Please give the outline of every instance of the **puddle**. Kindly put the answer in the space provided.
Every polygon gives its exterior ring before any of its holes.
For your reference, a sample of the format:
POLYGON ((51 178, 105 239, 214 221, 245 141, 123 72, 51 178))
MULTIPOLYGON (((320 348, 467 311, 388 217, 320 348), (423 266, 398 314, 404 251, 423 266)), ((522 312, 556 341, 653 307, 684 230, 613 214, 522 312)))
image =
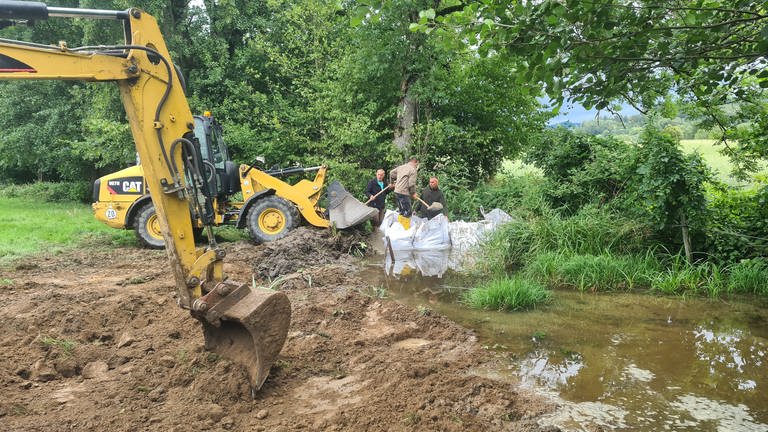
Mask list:
POLYGON ((390 298, 418 307, 428 307, 475 331, 481 343, 507 357, 510 369, 518 375, 523 384, 563 400, 562 408, 543 421, 569 431, 592 430, 601 427, 607 430, 658 431, 768 431, 768 301, 751 299, 742 302, 704 299, 680 299, 628 293, 608 294, 587 294, 561 290, 555 291, 553 304, 533 311, 512 313, 472 310, 456 302, 459 294, 473 285, 454 270, 449 250, 423 256, 411 251, 400 264, 397 260, 371 266, 364 272, 369 280, 378 280, 390 298))

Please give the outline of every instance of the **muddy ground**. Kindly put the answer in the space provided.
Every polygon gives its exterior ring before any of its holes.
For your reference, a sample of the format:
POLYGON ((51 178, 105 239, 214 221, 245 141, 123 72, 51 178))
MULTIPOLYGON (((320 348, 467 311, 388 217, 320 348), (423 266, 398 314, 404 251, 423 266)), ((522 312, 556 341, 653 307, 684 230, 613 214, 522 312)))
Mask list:
POLYGON ((492 378, 496 360, 479 346, 473 333, 442 317, 376 297, 376 290, 355 275, 357 260, 348 253, 360 253, 360 238, 332 236, 328 231, 301 228, 280 242, 257 246, 247 242, 225 244, 227 255, 225 270, 234 281, 252 282, 286 291, 292 303, 292 321, 287 341, 265 385, 252 400, 243 368, 204 350, 200 324, 176 306, 173 283, 164 252, 132 248, 109 249, 97 244, 56 255, 44 255, 24 259, 0 271, 0 321, 4 325, 0 337, 0 428, 4 431, 187 431, 194 430, 279 431, 288 430, 373 431, 425 430, 446 431, 549 431, 558 429, 537 427, 536 417, 555 408, 549 403, 516 387, 516 383, 492 378))

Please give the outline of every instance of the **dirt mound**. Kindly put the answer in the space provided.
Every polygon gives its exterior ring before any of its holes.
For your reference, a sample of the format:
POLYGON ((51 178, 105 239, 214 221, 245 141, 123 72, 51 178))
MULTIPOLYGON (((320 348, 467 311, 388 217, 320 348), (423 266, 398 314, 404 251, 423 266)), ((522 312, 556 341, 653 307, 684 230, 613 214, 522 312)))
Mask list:
POLYGON ((314 266, 329 264, 352 264, 355 259, 353 255, 360 256, 366 252, 365 240, 359 233, 324 230, 319 230, 315 228, 299 227, 291 232, 284 238, 277 241, 268 243, 257 249, 253 259, 253 270, 257 277, 270 280, 314 266))
MULTIPOLYGON (((339 254, 340 265, 315 261, 316 248, 299 249, 300 240, 290 240, 282 244, 255 246, 244 242, 228 246, 227 271, 233 280, 250 281, 251 271, 274 257, 267 252, 292 251, 293 261, 302 263, 299 273, 281 269, 282 287, 292 300, 292 322, 287 342, 267 381, 254 400, 250 396, 244 369, 204 349, 199 323, 175 305, 173 280, 162 252, 125 248, 113 250, 80 250, 53 257, 32 259, 4 275, 5 284, 0 286, 0 319, 6 325, 0 337, 0 382, 5 394, 0 403, 0 422, 7 431, 51 431, 68 430, 133 431, 240 430, 247 431, 328 430, 441 430, 541 430, 535 423, 536 416, 553 407, 516 390, 514 383, 489 378, 485 370, 494 370, 493 358, 479 348, 471 332, 440 316, 424 316, 411 308, 368 295, 369 287, 350 273, 352 261, 339 254)), ((319 255, 332 256, 346 246, 331 248, 324 245, 337 240, 322 236, 312 244, 326 249, 319 255)))

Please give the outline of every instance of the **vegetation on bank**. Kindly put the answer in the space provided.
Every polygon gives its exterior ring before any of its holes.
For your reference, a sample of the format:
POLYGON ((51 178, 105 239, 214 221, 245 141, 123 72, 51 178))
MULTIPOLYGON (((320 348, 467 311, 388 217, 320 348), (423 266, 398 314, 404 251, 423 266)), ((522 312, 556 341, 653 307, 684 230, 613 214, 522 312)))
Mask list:
MULTIPOLYGON (((758 175, 749 186, 730 186, 719 180, 697 154, 686 154, 675 138, 666 132, 648 128, 638 145, 564 130, 552 131, 551 141, 528 151, 526 162, 541 170, 542 175, 508 175, 481 186, 471 193, 473 200, 466 209, 483 204, 488 208, 500 207, 514 216, 514 221, 498 229, 482 246, 482 256, 475 270, 491 281, 476 289, 488 297, 487 290, 511 277, 552 288, 567 288, 593 292, 600 291, 645 290, 662 295, 700 295, 717 297, 735 294, 768 295, 768 191, 768 182, 758 175)), ((469 303, 484 308, 517 309, 508 305, 516 296, 494 302, 492 306, 469 303)))

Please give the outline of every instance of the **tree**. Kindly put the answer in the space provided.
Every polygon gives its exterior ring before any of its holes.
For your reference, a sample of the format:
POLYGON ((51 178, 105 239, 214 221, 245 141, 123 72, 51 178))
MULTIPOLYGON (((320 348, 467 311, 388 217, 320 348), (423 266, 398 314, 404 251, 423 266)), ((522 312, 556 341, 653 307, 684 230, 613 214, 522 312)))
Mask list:
POLYGON ((625 100, 644 113, 658 107, 671 97, 689 104, 688 113, 702 119, 702 128, 716 127, 727 151, 748 169, 750 159, 768 157, 768 146, 763 138, 768 132, 765 89, 768 85, 765 55, 768 43, 768 7, 765 2, 756 0, 684 0, 676 2, 613 0, 604 1, 558 0, 531 1, 503 0, 466 1, 444 0, 425 12, 411 27, 415 30, 437 34, 452 46, 463 45, 483 55, 500 55, 520 59, 518 79, 524 83, 537 82, 543 85, 550 98, 561 103, 566 97, 587 106, 612 111, 612 101, 625 100), (755 118, 759 120, 740 129, 735 126, 755 118), (739 140, 737 144, 728 143, 728 139, 739 140))

